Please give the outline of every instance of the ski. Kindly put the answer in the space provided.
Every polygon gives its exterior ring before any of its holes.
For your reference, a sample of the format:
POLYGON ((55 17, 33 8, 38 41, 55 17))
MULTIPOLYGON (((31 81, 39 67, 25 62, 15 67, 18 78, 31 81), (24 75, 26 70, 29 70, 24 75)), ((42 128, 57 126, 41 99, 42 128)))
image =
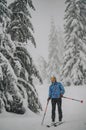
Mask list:
POLYGON ((60 122, 53 125, 55 126, 56 127, 64 123, 65 122, 60 122))
POLYGON ((49 124, 51 125, 47 125, 47 127, 51 127, 52 126, 56 127, 64 123, 65 122, 57 122, 53 123, 49 124))
POLYGON ((55 122, 55 123, 48 124, 47 127, 49 127, 57 125, 59 122, 55 122))

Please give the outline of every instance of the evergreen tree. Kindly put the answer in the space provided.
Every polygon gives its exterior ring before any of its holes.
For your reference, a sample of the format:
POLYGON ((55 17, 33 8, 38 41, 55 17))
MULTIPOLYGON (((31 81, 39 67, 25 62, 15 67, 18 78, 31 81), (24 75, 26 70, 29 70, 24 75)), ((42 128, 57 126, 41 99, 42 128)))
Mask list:
POLYGON ((62 78, 64 83, 68 85, 69 83, 69 86, 72 82, 75 85, 82 85, 84 82, 86 75, 86 65, 85 67, 86 61, 86 41, 85 43, 86 35, 86 1, 84 0, 66 0, 66 2, 65 2, 67 5, 65 12, 65 21, 66 19, 65 27, 66 41, 65 48, 64 63, 62 69, 62 78))
MULTIPOLYGON (((3 107, 4 107, 6 111, 18 113, 22 114, 25 113, 25 109, 27 109, 27 107, 33 111, 34 112, 38 112, 40 108, 42 110, 41 105, 38 99, 38 95, 34 85, 32 76, 34 75, 35 76, 41 81, 39 74, 28 51, 28 49, 23 42, 26 42, 28 38, 29 41, 30 39, 35 46, 34 37, 28 34, 28 37, 25 37, 26 33, 24 36, 22 41, 21 38, 20 31, 18 31, 17 36, 14 32, 13 32, 10 40, 10 36, 7 33, 11 34, 10 33, 10 28, 12 20, 8 19, 11 17, 8 16, 14 17, 15 15, 16 14, 8 10, 11 9, 11 8, 8 9, 6 5, 7 2, 5 0, 1 1, 0 1, 0 5, 4 7, 0 10, 2 14, 1 16, 0 14, 0 22, 2 26, 0 27, 2 28, 0 38, 0 112, 1 112, 3 107), (16 38, 12 39, 13 33, 14 33, 14 37, 16 38), (14 42, 11 41, 14 40, 14 42), (6 7, 6 12, 5 10, 6 7), (7 12, 8 11, 8 14, 7 12)), ((33 10, 34 8, 31 1, 29 0, 28 2, 31 8, 32 6, 33 10)), ((18 30, 17 26, 13 26, 15 27, 11 29, 15 30, 14 28, 17 28, 18 30)), ((14 5, 13 8, 16 8, 14 5)), ((18 26, 19 28, 19 23, 18 26)), ((21 30, 20 27, 19 29, 21 30)), ((21 20, 23 20, 22 18, 21 20)), ((27 4, 27 1, 26 2, 27 4)))
POLYGON ((11 19, 10 23, 8 25, 7 32, 10 33, 11 37, 11 38, 14 42, 15 46, 16 46, 14 54, 14 61, 11 61, 11 64, 15 72, 17 77, 18 77, 18 86, 21 90, 21 94, 22 92, 24 95, 22 96, 25 96, 24 91, 25 93, 26 91, 26 99, 28 102, 27 104, 28 108, 35 112, 38 112, 39 109, 43 109, 41 107, 41 105, 38 99, 38 95, 34 85, 33 82, 33 74, 36 77, 42 82, 41 77, 40 79, 39 73, 35 66, 31 57, 28 51, 27 43, 26 45, 25 42, 32 43, 36 46, 36 44, 33 36, 31 32, 31 29, 33 32, 33 27, 30 21, 29 17, 31 17, 30 12, 29 14, 28 6, 35 10, 34 6, 33 5, 31 0, 18 0, 16 1, 15 1, 9 5, 9 10, 10 8, 12 12, 11 19), (21 85, 22 87, 24 89, 21 89, 21 85))
POLYGON ((2 112, 2 109, 5 108, 5 110, 13 112, 22 113, 26 112, 25 111, 24 107, 23 109, 23 104, 21 99, 21 95, 19 93, 19 89, 17 87, 17 78, 15 74, 11 65, 10 64, 10 60, 13 59, 13 52, 15 49, 14 45, 13 45, 11 40, 9 36, 6 33, 6 27, 10 17, 11 13, 12 12, 8 9, 7 5, 7 1, 5 0, 0 0, 0 112, 2 112))
POLYGON ((38 60, 38 65, 39 71, 43 81, 47 78, 47 71, 46 73, 47 64, 44 58, 45 57, 40 56, 38 60))
POLYGON ((57 31, 55 25, 53 21, 51 23, 51 29, 49 37, 49 59, 47 71, 49 79, 50 79, 50 78, 52 75, 57 76, 59 77, 60 71, 60 62, 61 64, 59 57, 59 50, 58 45, 59 47, 58 36, 57 31))

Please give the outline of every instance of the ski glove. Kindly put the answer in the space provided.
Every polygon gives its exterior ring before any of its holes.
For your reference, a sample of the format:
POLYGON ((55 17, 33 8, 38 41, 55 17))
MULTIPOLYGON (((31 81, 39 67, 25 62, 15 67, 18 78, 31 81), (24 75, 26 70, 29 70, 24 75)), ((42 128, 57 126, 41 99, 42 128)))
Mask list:
POLYGON ((60 97, 63 97, 63 94, 60 94, 60 97))

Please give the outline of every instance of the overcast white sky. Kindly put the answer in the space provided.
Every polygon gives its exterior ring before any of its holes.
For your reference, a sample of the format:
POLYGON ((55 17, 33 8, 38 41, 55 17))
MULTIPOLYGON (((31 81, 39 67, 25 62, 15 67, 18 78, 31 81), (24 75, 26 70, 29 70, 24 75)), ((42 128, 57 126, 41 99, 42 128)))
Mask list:
MULTIPOLYGON (((32 17, 31 22, 32 20, 33 27, 34 25, 35 34, 34 34, 37 46, 37 49, 34 50, 34 54, 35 53, 39 56, 41 55, 47 59, 48 51, 48 47, 49 39, 48 41, 49 36, 48 38, 50 32, 51 22, 51 18, 53 17, 56 27, 58 27, 58 26, 63 29, 64 18, 65 2, 64 4, 65 0, 32 0, 33 2, 34 7, 35 5, 36 11, 31 11, 32 17)), ((14 0, 7 0, 9 2, 14 0)))

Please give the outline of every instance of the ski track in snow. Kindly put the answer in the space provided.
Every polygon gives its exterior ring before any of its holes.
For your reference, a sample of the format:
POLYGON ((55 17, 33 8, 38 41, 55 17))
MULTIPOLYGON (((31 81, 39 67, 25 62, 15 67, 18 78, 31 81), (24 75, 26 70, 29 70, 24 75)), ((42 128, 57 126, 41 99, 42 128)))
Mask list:
MULTIPOLYGON (((66 87, 65 89, 66 91, 64 96, 65 96, 77 99, 84 100, 84 102, 82 103, 66 99, 63 99, 62 110, 63 108, 63 121, 65 121, 65 123, 59 126, 55 127, 53 126, 49 128, 48 128, 45 126, 51 122, 51 103, 50 101, 47 110, 47 112, 44 120, 44 124, 42 126, 41 123, 44 113, 44 111, 46 106, 48 94, 48 84, 43 84, 45 85, 37 86, 36 88, 38 92, 40 100, 42 104, 43 110, 40 114, 35 114, 28 110, 24 115, 21 115, 13 114, 5 112, 1 114, 0 115, 0 130, 47 130, 47 129, 51 130, 55 129, 62 130, 86 130, 86 87, 84 86, 70 87, 66 87)), ((56 121, 58 121, 58 114, 56 111, 56 121)))

